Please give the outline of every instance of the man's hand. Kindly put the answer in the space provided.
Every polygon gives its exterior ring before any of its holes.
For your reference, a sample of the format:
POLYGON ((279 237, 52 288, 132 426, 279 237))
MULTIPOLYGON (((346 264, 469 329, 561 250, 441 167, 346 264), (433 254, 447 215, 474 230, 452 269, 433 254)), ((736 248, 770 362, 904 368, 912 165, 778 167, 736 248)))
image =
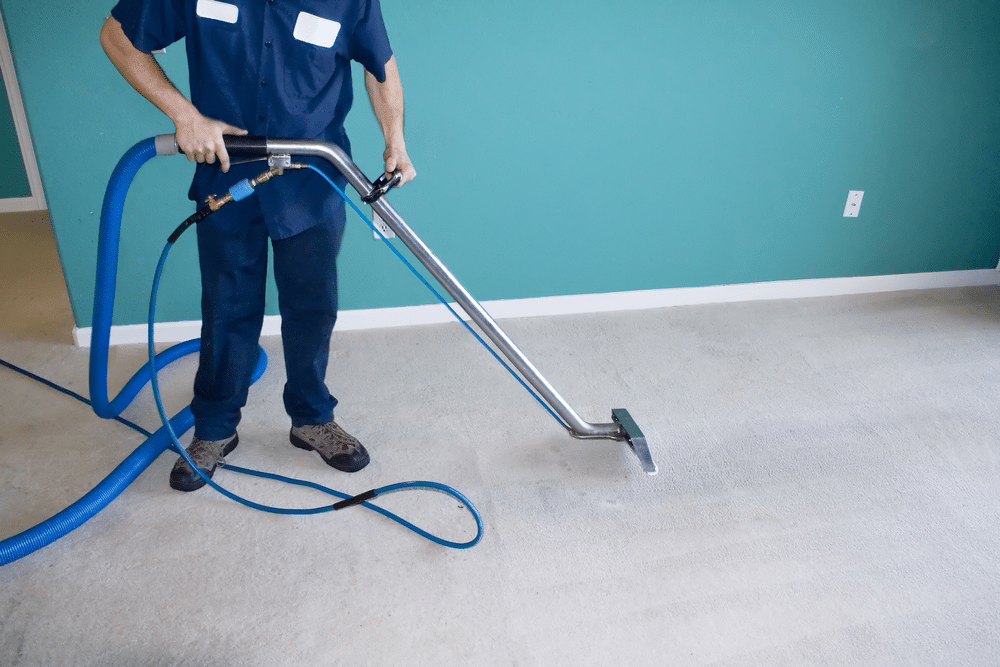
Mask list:
POLYGON ((391 174, 398 170, 401 174, 401 179, 397 187, 407 183, 415 178, 416 172, 408 155, 405 146, 398 146, 394 145, 386 148, 383 155, 386 174, 391 174))
POLYGON ((224 122, 206 117, 192 109, 190 113, 175 121, 177 144, 191 162, 214 164, 217 158, 222 172, 229 172, 230 162, 223 135, 246 135, 247 131, 224 122))

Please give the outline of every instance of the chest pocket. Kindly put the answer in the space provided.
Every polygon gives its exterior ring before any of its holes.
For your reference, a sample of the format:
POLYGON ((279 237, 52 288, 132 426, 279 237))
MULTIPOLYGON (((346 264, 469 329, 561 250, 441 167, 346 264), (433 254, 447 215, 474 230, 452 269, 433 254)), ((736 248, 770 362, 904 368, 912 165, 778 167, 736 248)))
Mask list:
POLYGON ((196 7, 196 15, 200 18, 199 26, 204 29, 228 32, 236 32, 239 27, 239 7, 233 4, 214 0, 198 0, 196 7))
POLYGON ((294 40, 290 40, 290 52, 286 61, 284 84, 286 95, 299 99, 316 97, 328 85, 336 73, 338 52, 343 48, 343 39, 338 40, 341 30, 341 23, 305 12, 299 12, 293 31, 294 40))

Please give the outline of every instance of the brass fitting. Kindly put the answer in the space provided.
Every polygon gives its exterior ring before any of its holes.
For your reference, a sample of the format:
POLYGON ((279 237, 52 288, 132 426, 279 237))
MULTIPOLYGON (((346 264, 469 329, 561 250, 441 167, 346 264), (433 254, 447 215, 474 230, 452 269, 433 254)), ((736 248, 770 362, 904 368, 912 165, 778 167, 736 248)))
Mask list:
POLYGON ((208 195, 206 202, 212 212, 217 211, 225 205, 233 200, 232 195, 227 193, 223 198, 218 198, 214 195, 208 195))
POLYGON ((265 182, 276 176, 283 175, 284 171, 283 167, 275 166, 262 173, 249 181, 251 187, 255 187, 260 184, 265 182))

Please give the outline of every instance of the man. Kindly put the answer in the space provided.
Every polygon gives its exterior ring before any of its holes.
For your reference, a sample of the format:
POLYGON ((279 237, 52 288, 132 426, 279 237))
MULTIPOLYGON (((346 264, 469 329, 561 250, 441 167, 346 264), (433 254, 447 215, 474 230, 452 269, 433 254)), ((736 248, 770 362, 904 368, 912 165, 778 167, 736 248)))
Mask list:
MULTIPOLYGON (((343 124, 352 102, 351 59, 365 67, 365 86, 385 141, 385 171, 402 173, 401 185, 416 176, 403 137, 403 94, 397 64, 389 44, 378 0, 120 0, 102 27, 100 43, 125 80, 173 121, 178 145, 190 161, 198 162, 189 195, 197 203, 212 194, 223 195, 234 182, 261 172, 260 164, 231 164, 222 135, 252 135, 329 141, 351 151, 343 124), (186 99, 163 73, 151 53, 183 38, 186 44, 192 99, 186 99)), ((248 393, 263 317, 269 239, 274 252, 273 269, 278 289, 287 380, 282 398, 292 423, 289 440, 298 448, 316 451, 328 465, 350 473, 362 469, 370 461, 367 450, 333 420, 335 400, 325 385, 330 338, 337 314, 336 258, 345 225, 345 205, 319 175, 300 169, 261 185, 253 196, 228 205, 197 225, 199 260, 202 276, 202 342, 191 407, 195 418, 195 435, 187 451, 197 466, 211 477, 218 462, 238 445, 237 425, 248 393)), ((205 482, 181 457, 170 474, 171 487, 185 492, 200 488, 205 482)), ((303 158, 317 165, 343 188, 347 181, 322 160, 303 158)))

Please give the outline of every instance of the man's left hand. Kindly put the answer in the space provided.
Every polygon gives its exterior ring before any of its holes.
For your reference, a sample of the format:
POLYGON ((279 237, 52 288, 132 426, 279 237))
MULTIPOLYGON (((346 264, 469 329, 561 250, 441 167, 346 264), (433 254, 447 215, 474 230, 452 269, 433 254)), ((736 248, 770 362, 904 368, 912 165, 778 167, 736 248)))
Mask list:
POLYGON ((384 152, 383 156, 385 163, 386 174, 391 174, 398 170, 401 174, 401 180, 397 187, 404 185, 415 178, 416 172, 414 167, 407 153, 405 146, 397 146, 388 146, 384 152))

